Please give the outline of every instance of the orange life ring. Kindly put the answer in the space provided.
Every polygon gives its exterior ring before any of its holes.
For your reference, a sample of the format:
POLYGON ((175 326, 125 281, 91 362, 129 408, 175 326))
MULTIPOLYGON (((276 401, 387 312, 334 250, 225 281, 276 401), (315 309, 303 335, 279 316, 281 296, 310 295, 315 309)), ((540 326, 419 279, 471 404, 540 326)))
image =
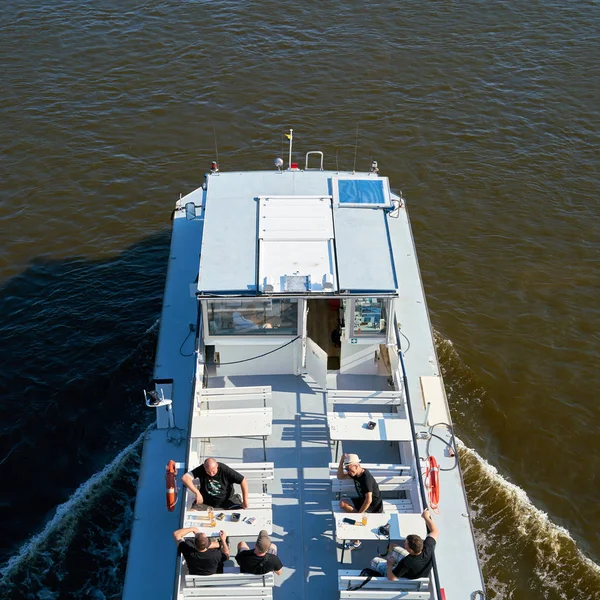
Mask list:
POLYGON ((427 458, 426 479, 426 485, 429 489, 429 500, 430 508, 436 512, 438 511, 440 495, 439 470, 439 466, 436 460, 432 455, 427 458))
POLYGON ((167 464, 166 469, 166 505, 169 512, 174 511, 177 501, 177 483, 176 479, 177 473, 176 464, 174 460, 170 460, 167 464))

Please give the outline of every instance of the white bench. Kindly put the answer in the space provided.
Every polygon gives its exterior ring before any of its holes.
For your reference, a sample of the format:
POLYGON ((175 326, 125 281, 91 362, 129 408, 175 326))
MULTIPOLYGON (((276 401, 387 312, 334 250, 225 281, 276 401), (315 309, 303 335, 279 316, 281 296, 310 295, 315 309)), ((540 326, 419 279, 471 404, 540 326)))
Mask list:
POLYGON ((228 403, 237 401, 245 404, 250 401, 260 401, 265 408, 270 401, 272 394, 272 390, 270 386, 259 387, 258 385, 253 387, 238 387, 216 388, 201 388, 196 395, 197 404, 197 408, 201 408, 201 403, 205 403, 210 410, 210 402, 224 402, 228 403))
POLYGON ((195 409, 193 413, 190 428, 190 437, 201 439, 236 437, 261 437, 263 441, 263 448, 264 460, 266 460, 266 437, 272 433, 272 406, 256 408, 237 408, 212 410, 202 409, 195 409))
POLYGON ((249 483, 255 482, 262 483, 263 492, 267 492, 267 486, 266 482, 274 480, 274 463, 270 462, 265 462, 261 463, 227 463, 229 467, 243 475, 249 483))
MULTIPOLYGON (((411 499, 383 499, 383 513, 389 514, 398 513, 414 513, 413 503, 411 499)), ((339 501, 332 501, 332 513, 340 512, 339 501)), ((347 516, 352 517, 352 513, 347 516)))
MULTIPOLYGON (((361 466, 367 469, 373 476, 379 487, 380 491, 393 492, 397 491, 410 490, 414 485, 414 479, 411 467, 406 465, 386 464, 361 464, 361 466)), ((338 494, 338 499, 340 493, 352 494, 354 487, 354 483, 352 479, 337 479, 338 463, 329 463, 329 475, 332 486, 332 491, 338 494)))
POLYGON ((200 576, 186 575, 183 590, 183 597, 226 598, 236 598, 237 600, 261 598, 271 600, 273 595, 274 573, 268 573, 264 575, 257 575, 237 573, 224 573, 207 576, 200 576))
MULTIPOLYGON (((265 509, 272 510, 272 497, 270 494, 262 493, 255 493, 249 492, 248 497, 248 509, 256 510, 265 509)), ((186 504, 187 509, 189 512, 195 499, 194 495, 188 492, 186 504)), ((224 510, 216 507, 215 512, 221 512, 224 510)))
POLYGON ((373 391, 351 390, 331 390, 327 392, 327 400, 332 402, 333 405, 338 404, 374 405, 381 406, 404 406, 404 397, 402 391, 373 391))
POLYGON ((374 577, 363 587, 359 590, 351 591, 347 588, 355 586, 365 581, 366 577, 361 577, 359 570, 338 570, 338 585, 341 599, 384 600, 428 600, 432 597, 429 588, 429 578, 422 578, 413 580, 402 578, 392 581, 384 577, 374 577))

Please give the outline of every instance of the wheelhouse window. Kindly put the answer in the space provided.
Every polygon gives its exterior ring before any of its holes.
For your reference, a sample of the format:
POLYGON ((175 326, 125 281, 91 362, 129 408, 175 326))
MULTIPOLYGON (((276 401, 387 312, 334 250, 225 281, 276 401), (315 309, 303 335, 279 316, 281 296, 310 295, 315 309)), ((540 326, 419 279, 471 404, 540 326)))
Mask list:
POLYGON ((358 298, 354 300, 354 307, 352 323, 352 333, 351 337, 363 336, 384 335, 386 331, 387 317, 386 300, 381 298, 358 298))
POLYGON ((209 335, 214 336, 239 335, 297 335, 298 325, 298 299, 280 299, 270 298, 268 299, 240 300, 216 300, 207 302, 207 312, 209 335))

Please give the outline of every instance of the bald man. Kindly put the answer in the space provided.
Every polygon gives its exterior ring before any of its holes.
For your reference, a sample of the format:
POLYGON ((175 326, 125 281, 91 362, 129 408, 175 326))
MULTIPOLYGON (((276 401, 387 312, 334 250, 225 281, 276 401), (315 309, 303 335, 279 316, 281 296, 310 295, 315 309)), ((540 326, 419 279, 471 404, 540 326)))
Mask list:
POLYGON ((173 534, 176 545, 177 544, 179 553, 185 557, 188 567, 190 575, 208 576, 223 572, 223 564, 229 558, 230 554, 226 536, 223 530, 219 532, 219 541, 214 541, 209 538, 199 528, 193 527, 177 529, 173 534), (185 539, 185 536, 192 533, 195 534, 193 541, 185 539))
POLYGON ((182 476, 182 482, 195 496, 195 508, 208 507, 228 509, 248 507, 248 485, 246 479, 240 474, 223 463, 217 461, 213 458, 207 458, 203 464, 182 476), (241 485, 242 497, 234 493, 233 484, 241 485), (195 478, 199 481, 198 486, 194 482, 195 478))

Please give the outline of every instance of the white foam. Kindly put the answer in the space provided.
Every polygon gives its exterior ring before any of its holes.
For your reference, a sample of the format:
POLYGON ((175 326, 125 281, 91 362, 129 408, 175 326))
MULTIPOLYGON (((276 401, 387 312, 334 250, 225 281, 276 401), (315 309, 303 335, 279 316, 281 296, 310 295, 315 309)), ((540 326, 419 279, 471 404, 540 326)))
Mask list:
POLYGON ((67 501, 57 507, 55 515, 40 533, 36 534, 24 543, 19 550, 0 571, 3 578, 10 576, 15 570, 19 568, 28 557, 47 541, 50 535, 60 528, 66 542, 70 539, 70 535, 65 535, 75 524, 79 508, 85 506, 93 492, 105 483, 129 457, 143 439, 150 427, 141 433, 135 441, 124 449, 101 471, 93 475, 90 479, 83 483, 67 501))
MULTIPOLYGON (((456 438, 458 448, 477 461, 478 466, 495 485, 500 486, 510 499, 511 503, 511 509, 521 516, 516 525, 517 529, 521 535, 528 536, 535 535, 539 542, 543 541, 546 550, 550 547, 555 559, 559 561, 565 542, 569 542, 575 547, 579 559, 589 568, 600 576, 600 566, 585 555, 576 547, 576 543, 568 530, 552 522, 546 513, 538 508, 533 504, 524 490, 518 486, 508 481, 499 473, 497 469, 472 449, 467 447, 460 439, 456 438)), ((548 572, 536 573, 541 580, 548 580, 548 572)), ((543 565, 548 559, 546 553, 543 558, 543 565)), ((535 548, 540 548, 540 544, 536 544, 535 548)))

